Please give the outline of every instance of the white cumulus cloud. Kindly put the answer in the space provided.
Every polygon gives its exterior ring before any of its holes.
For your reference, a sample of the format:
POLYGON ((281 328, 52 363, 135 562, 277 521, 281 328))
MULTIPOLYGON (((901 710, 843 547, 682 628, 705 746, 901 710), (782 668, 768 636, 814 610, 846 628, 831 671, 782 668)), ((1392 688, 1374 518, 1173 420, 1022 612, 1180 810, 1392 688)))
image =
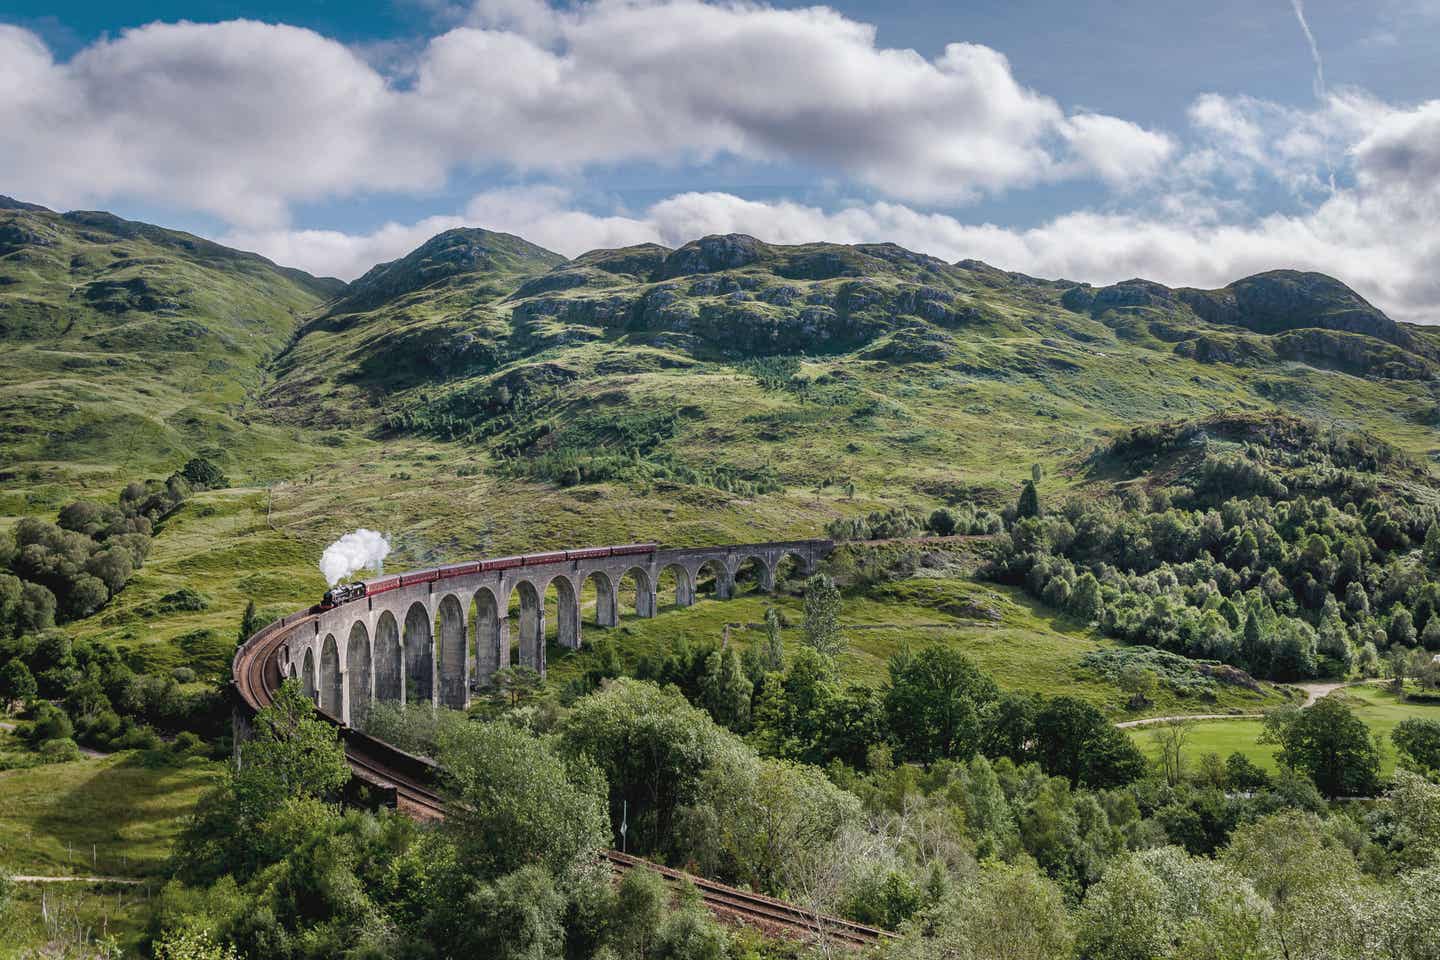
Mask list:
POLYGON ((462 213, 359 235, 326 234, 324 242, 310 246, 304 233, 227 238, 308 268, 353 276, 377 260, 397 258, 441 228, 479 226, 516 233, 570 257, 590 249, 651 241, 674 247, 706 234, 745 233, 773 243, 889 241, 951 261, 970 257, 1035 275, 1105 283, 1140 276, 1173 285, 1219 286, 1251 273, 1280 268, 1318 270, 1338 277, 1399 319, 1440 323, 1440 277, 1432 267, 1440 258, 1440 236, 1430 226, 1440 218, 1440 188, 1429 172, 1440 146, 1433 138, 1432 113, 1440 115, 1440 103, 1425 106, 1387 124, 1356 147, 1357 185, 1337 191, 1313 210, 1248 219, 1231 216, 1224 205, 1176 211, 1162 205, 1148 212, 1075 211, 1026 230, 974 222, 892 201, 854 203, 830 209, 792 201, 747 199, 723 192, 684 192, 638 210, 597 214, 578 207, 570 191, 552 186, 504 189, 475 195, 462 213))
POLYGON ((1070 118, 1051 97, 1020 84, 1003 54, 977 43, 951 42, 936 58, 878 44, 874 27, 824 7, 781 9, 748 3, 689 0, 596 0, 564 11, 526 0, 486 0, 469 22, 432 38, 401 64, 395 52, 375 58, 307 29, 253 22, 150 24, 95 42, 68 61, 58 61, 33 33, 0 25, 0 180, 15 194, 66 207, 129 196, 205 211, 246 230, 286 227, 293 204, 366 192, 432 190, 464 170, 575 171, 634 161, 674 164, 725 158, 808 165, 909 201, 948 202, 1064 178, 1139 179, 1152 174, 1166 138, 1122 120, 1087 113, 1070 118))

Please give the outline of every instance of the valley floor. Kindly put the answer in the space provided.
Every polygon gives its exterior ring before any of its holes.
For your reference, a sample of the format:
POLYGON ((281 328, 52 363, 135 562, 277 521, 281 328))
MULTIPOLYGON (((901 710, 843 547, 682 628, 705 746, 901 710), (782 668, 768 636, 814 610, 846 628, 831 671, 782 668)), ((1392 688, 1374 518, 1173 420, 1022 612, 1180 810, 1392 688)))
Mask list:
MULTIPOLYGON (((18 956, 42 947, 55 949, 111 939, 127 952, 136 945, 148 917, 150 899, 164 882, 172 843, 198 799, 219 775, 220 764, 190 758, 179 765, 147 765, 143 751, 124 751, 106 757, 0 771, 0 852, 5 868, 20 878, 0 929, 0 957, 18 956), (71 882, 43 882, 38 878, 81 877, 88 879, 71 882)), ((0 755, 16 746, 7 734, 0 734, 0 755)))

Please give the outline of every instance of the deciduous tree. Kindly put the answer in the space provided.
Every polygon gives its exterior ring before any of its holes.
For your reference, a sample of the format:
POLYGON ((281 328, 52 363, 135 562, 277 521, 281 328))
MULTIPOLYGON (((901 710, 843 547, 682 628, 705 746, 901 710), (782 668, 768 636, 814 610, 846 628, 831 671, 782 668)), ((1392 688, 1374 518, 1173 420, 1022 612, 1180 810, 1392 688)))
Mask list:
POLYGON ((1073 784, 1099 788, 1123 785, 1143 776, 1145 765, 1144 756, 1124 732, 1114 727, 1095 706, 1073 697, 1062 696, 1049 699, 1035 717, 1036 758, 1048 773, 1066 778, 1073 784))
POLYGON ((806 580, 804 588, 804 614, 803 629, 806 642, 821 653, 831 657, 837 655, 844 650, 844 641, 840 631, 841 595, 833 580, 824 574, 817 574, 806 580))
POLYGON ((1410 717, 1400 722, 1390 736, 1404 759, 1413 767, 1421 772, 1440 772, 1440 720, 1418 717, 1410 717))
POLYGON ((33 699, 37 693, 37 684, 27 665, 17 657, 8 661, 0 671, 0 701, 4 702, 9 710, 17 704, 33 699))
POLYGON ((504 722, 456 725, 441 732, 439 756, 447 792, 454 798, 445 820, 446 830, 455 838, 461 861, 488 878, 507 874, 529 864, 542 864, 551 875, 563 875, 610 841, 604 780, 593 764, 576 759, 567 763, 547 742, 504 722))
POLYGON ((1308 775, 1322 793, 1329 797, 1373 794, 1378 787, 1380 759, 1379 750, 1366 725, 1337 697, 1329 695, 1303 710, 1292 708, 1273 711, 1265 719, 1265 739, 1280 745, 1279 761, 1308 775))
POLYGON ((982 711, 1000 696, 995 683, 978 669, 968 657, 953 648, 935 645, 914 653, 906 647, 889 660, 889 683, 885 697, 885 706, 891 730, 896 737, 901 757, 923 763, 944 759, 968 760, 980 747, 982 711))

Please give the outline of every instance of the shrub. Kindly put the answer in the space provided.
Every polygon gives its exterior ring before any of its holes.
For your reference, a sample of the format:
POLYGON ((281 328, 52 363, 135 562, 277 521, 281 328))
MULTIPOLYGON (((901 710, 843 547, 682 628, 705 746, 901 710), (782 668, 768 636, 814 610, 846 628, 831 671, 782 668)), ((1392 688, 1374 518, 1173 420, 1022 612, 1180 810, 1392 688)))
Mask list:
POLYGON ((927 525, 930 530, 940 536, 950 536, 956 532, 957 520, 954 514, 946 508, 939 508, 930 514, 927 525))
POLYGON ((195 457, 188 461, 179 472, 179 475, 195 489, 219 489, 229 486, 229 481, 220 469, 216 465, 201 457, 195 457))
POLYGON ((149 608, 159 614, 174 612, 190 612, 203 611, 211 605, 209 597, 189 587, 182 587, 177 590, 164 595, 149 608))
POLYGON ((39 751, 46 763, 57 763, 68 762, 81 759, 82 755, 77 744, 70 738, 58 738, 44 741, 39 745, 39 751))
POLYGON ((40 702, 36 707, 30 730, 29 738, 32 743, 39 744, 53 740, 68 740, 73 736, 74 726, 68 715, 62 709, 48 702, 40 702))

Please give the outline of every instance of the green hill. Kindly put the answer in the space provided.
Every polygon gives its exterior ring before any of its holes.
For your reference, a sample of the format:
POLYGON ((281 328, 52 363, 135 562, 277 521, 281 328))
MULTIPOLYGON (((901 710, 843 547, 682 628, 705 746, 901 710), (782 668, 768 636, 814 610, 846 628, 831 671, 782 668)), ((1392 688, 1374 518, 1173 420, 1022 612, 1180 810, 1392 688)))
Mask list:
MULTIPOLYGON (((971 260, 951 264, 888 244, 779 246, 740 236, 706 237, 673 250, 650 244, 565 258, 511 236, 480 230, 451 230, 346 287, 190 236, 96 214, 57 214, 8 202, 0 212, 0 403, 4 404, 0 515, 46 515, 77 494, 108 501, 131 479, 166 475, 197 453, 217 463, 237 487, 199 495, 166 522, 149 561, 107 608, 76 629, 119 642, 147 665, 187 663, 187 650, 224 646, 247 599, 273 611, 307 602, 322 585, 313 564, 325 543, 360 524, 392 533, 396 569, 481 552, 652 538, 678 544, 817 535, 830 520, 903 505, 919 512, 961 502, 993 509, 1012 504, 1033 463, 1041 465, 1043 499, 1138 475, 1133 465, 1094 458, 1113 436, 1142 423, 1225 417, 1238 424, 1285 414, 1385 439, 1429 482, 1438 406, 1430 378, 1437 342, 1428 329, 1394 323, 1338 281, 1310 274, 1266 273, 1215 291, 1175 290, 1138 280, 1103 288, 1026 277, 971 260), (162 599, 185 586, 207 595, 202 610, 161 611, 162 599)), ((1186 469, 1168 453, 1144 470, 1186 469)))
POLYGON ((246 404, 264 385, 264 365, 291 339, 300 319, 343 289, 342 282, 322 279, 186 234, 93 212, 58 213, 4 198, 0 203, 0 421, 0 460, 6 464, 7 484, 71 483, 94 470, 118 484, 138 473, 166 471, 201 449, 240 472, 275 439, 247 423, 246 404))
POLYGON ((1220 412, 1275 409, 1378 432, 1416 453, 1430 453, 1431 395, 1437 345, 1429 331, 1396 323, 1332 277, 1281 271, 1250 277, 1217 291, 1175 290, 1139 279, 1103 288, 1007 273, 974 260, 951 264, 888 244, 777 246, 743 236, 710 236, 671 251, 655 245, 588 253, 569 262, 500 234, 472 231, 443 234, 400 261, 375 269, 330 310, 305 325, 264 402, 275 421, 349 427, 377 439, 411 436, 456 443, 509 476, 570 487, 611 482, 697 484, 744 495, 852 481, 862 488, 941 501, 963 490, 1001 499, 1013 496, 1015 476, 1033 461, 1064 462, 1119 425, 1220 412))

